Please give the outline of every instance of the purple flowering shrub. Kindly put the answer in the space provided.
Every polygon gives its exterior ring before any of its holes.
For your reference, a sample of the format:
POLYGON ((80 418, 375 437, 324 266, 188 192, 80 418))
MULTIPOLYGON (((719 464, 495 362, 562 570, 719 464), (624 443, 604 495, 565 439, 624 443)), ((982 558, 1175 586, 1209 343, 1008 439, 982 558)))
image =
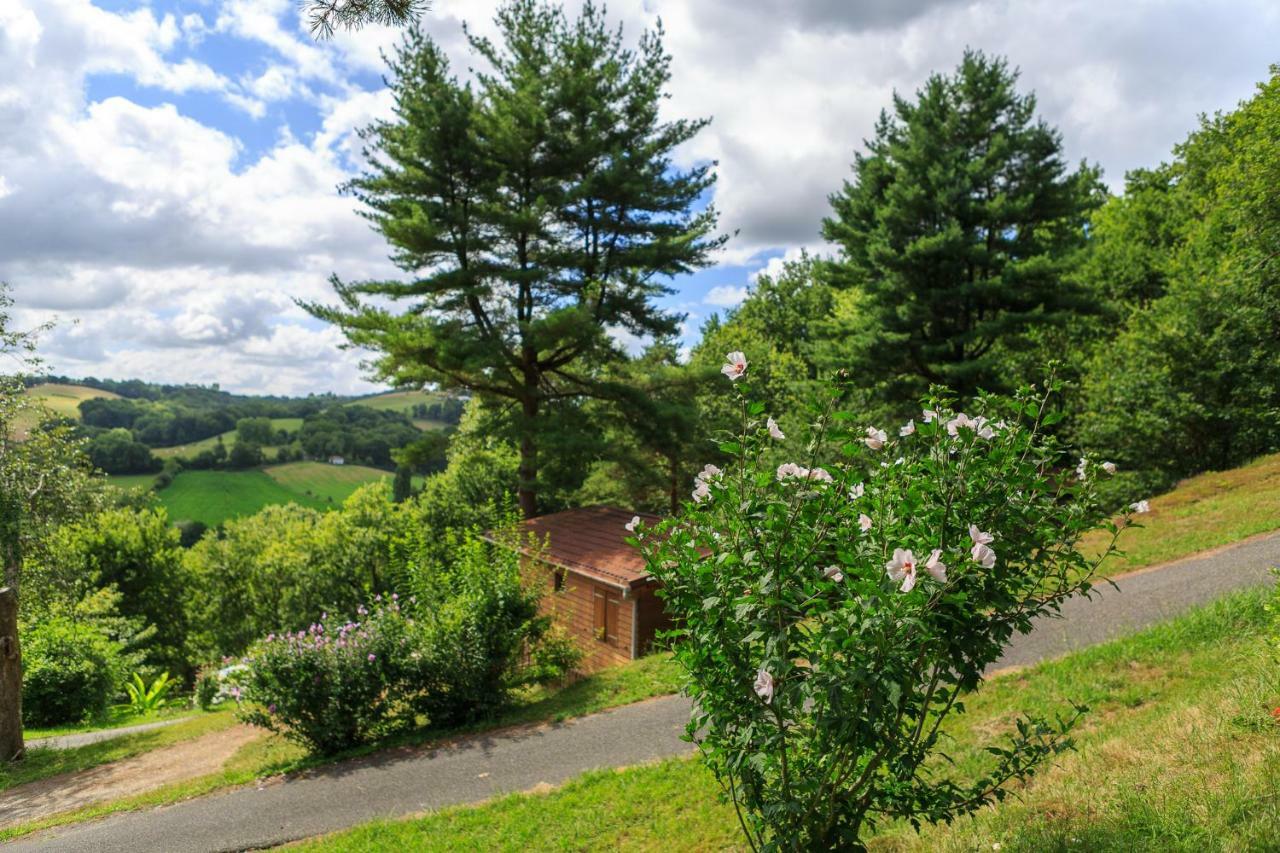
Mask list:
POLYGON ((244 660, 249 668, 240 677, 245 703, 240 714, 246 722, 275 731, 317 753, 331 754, 414 725, 414 694, 418 692, 422 654, 409 603, 376 601, 372 609, 361 606, 353 620, 324 616, 306 630, 269 636, 252 647, 244 660))
POLYGON ((983 398, 969 414, 954 411, 945 397, 934 397, 912 421, 883 428, 835 408, 842 389, 833 387, 827 407, 815 410, 810 440, 780 467, 768 462, 787 439, 761 404, 749 401, 746 357, 734 352, 723 369, 740 398, 742 430, 719 446, 732 463, 707 466, 681 516, 635 534, 676 622, 674 653, 687 672, 695 709, 687 731, 738 813, 744 835, 751 849, 864 849, 861 840, 878 822, 901 819, 914 823, 949 821, 1004 796, 1007 783, 1029 777, 1042 762, 1070 746, 1069 731, 1086 708, 1072 705, 1054 719, 1023 717, 1007 739, 988 745, 989 767, 977 779, 957 774, 945 760, 944 719, 964 712, 964 696, 977 688, 1012 636, 1030 630, 1033 618, 1054 613, 1069 596, 1087 592, 1101 558, 1091 561, 1074 548, 1086 531, 1103 526, 1118 534, 1098 498, 1095 484, 1115 466, 1075 460, 1045 429, 1046 395, 1025 391, 1013 399, 983 398))
POLYGON ((241 715, 250 723, 276 731, 318 753, 330 754, 423 724, 440 729, 491 716, 508 702, 511 688, 539 675, 521 663, 525 647, 537 649, 549 622, 538 614, 537 592, 521 583, 517 551, 467 535, 454 536, 451 562, 420 567, 409 579, 414 596, 377 599, 371 609, 362 606, 351 620, 324 617, 304 631, 269 636, 253 646, 245 659, 249 669, 241 675, 245 708, 241 715))

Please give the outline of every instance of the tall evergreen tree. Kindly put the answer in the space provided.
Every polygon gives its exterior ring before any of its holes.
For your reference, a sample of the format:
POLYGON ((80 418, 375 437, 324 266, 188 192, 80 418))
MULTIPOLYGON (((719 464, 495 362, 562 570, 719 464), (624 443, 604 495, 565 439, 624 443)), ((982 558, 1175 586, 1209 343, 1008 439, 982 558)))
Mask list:
POLYGON ((1090 307, 1084 291, 1071 283, 1069 274, 1085 241, 1085 219, 1100 197, 1097 170, 1083 164, 1070 174, 1063 159, 1060 133, 1035 117, 1035 97, 1017 92, 1017 74, 1004 61, 968 50, 953 76, 931 75, 913 102, 895 95, 892 113, 882 113, 866 154, 855 155, 854 176, 831 200, 834 214, 824 221, 823 234, 843 250, 832 270, 833 284, 861 290, 866 326, 856 365, 892 399, 912 397, 930 383, 946 384, 967 397, 981 388, 997 390, 1008 381, 1000 365, 1005 352, 1027 346, 1026 332, 1036 325, 1058 323, 1090 307))
POLYGON ((471 50, 487 70, 465 85, 452 76, 442 50, 417 30, 409 32, 391 64, 396 119, 366 128, 370 170, 349 184, 410 280, 348 283, 332 279, 343 306, 306 305, 315 315, 340 325, 350 343, 378 352, 377 373, 399 384, 437 383, 512 402, 519 413, 520 507, 526 517, 537 513, 538 434, 550 402, 611 393, 596 377, 599 367, 623 357, 607 330, 659 337, 675 333, 679 318, 656 308, 652 298, 670 291, 663 279, 702 267, 724 238, 714 235, 716 211, 693 206, 715 181, 709 164, 682 171, 672 166, 672 151, 704 128, 707 120, 663 122, 658 111, 671 72, 659 32, 645 32, 633 51, 590 2, 572 22, 559 9, 535 0, 513 0, 497 12, 498 41, 469 35, 471 50))

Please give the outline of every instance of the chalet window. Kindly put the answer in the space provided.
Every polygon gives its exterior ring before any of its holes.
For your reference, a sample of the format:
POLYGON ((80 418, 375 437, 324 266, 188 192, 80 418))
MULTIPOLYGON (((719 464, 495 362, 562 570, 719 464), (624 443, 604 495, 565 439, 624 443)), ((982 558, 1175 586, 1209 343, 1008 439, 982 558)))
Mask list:
POLYGON ((594 615, 594 632, 597 639, 609 645, 619 646, 618 627, 618 618, 620 606, 620 597, 618 592, 607 587, 599 586, 594 586, 593 591, 594 615))
POLYGON ((563 570, 556 568, 552 568, 552 579, 553 591, 557 593, 562 592, 564 588, 566 574, 563 570))

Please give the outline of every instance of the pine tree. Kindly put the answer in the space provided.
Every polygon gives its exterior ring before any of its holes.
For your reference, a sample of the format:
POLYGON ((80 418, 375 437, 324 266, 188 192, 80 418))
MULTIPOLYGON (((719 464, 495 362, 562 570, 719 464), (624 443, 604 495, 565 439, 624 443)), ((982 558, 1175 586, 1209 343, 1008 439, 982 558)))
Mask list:
POLYGON ((709 163, 682 171, 672 165, 672 152, 706 125, 706 120, 662 122, 658 114, 670 70, 659 32, 643 33, 634 51, 623 46, 621 31, 607 29, 603 13, 589 3, 572 22, 558 9, 533 0, 515 0, 498 11, 498 41, 469 35, 472 50, 487 70, 465 85, 452 76, 442 50, 417 30, 410 31, 391 63, 396 118, 366 128, 370 170, 349 185, 410 280, 348 283, 332 279, 343 306, 306 305, 315 315, 340 325, 350 343, 377 352, 376 372, 397 384, 462 389, 512 403, 519 416, 519 501, 526 517, 537 513, 538 437, 551 402, 612 393, 597 377, 601 368, 624 357, 608 331, 658 337, 675 333, 680 318, 655 307, 653 297, 671 292, 663 280, 704 266, 725 238, 714 235, 716 211, 692 209, 715 180, 709 163))
POLYGON ((1084 291, 1069 279, 1085 241, 1085 219, 1100 198, 1098 171, 1084 164, 1068 174, 1059 133, 1035 116, 1036 98, 1016 91, 1017 75, 1004 61, 968 50, 953 76, 931 75, 912 103, 895 94, 892 114, 882 112, 867 153, 855 155, 854 178, 831 198, 834 214, 824 221, 824 235, 843 250, 831 270, 834 285, 861 291, 864 322, 854 366, 893 400, 914 397, 930 383, 946 384, 967 398, 980 389, 1001 390, 1010 380, 1000 363, 1008 353, 1028 346, 1027 332, 1039 324, 1057 324, 1091 307, 1084 291))

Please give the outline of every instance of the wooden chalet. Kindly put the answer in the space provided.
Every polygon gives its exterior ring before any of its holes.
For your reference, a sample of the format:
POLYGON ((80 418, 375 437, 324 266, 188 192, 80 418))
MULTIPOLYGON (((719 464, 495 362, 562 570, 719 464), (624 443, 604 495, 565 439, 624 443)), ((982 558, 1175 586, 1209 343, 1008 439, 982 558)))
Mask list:
POLYGON ((624 541, 630 534, 624 526, 637 514, 649 525, 660 520, 658 516, 605 506, 594 506, 568 510, 522 521, 523 533, 540 547, 531 544, 521 550, 529 559, 526 566, 535 582, 546 584, 543 606, 579 643, 584 652, 581 668, 588 672, 637 658, 651 650, 657 632, 670 626, 661 600, 654 595, 659 583, 649 575, 639 551, 624 541))

